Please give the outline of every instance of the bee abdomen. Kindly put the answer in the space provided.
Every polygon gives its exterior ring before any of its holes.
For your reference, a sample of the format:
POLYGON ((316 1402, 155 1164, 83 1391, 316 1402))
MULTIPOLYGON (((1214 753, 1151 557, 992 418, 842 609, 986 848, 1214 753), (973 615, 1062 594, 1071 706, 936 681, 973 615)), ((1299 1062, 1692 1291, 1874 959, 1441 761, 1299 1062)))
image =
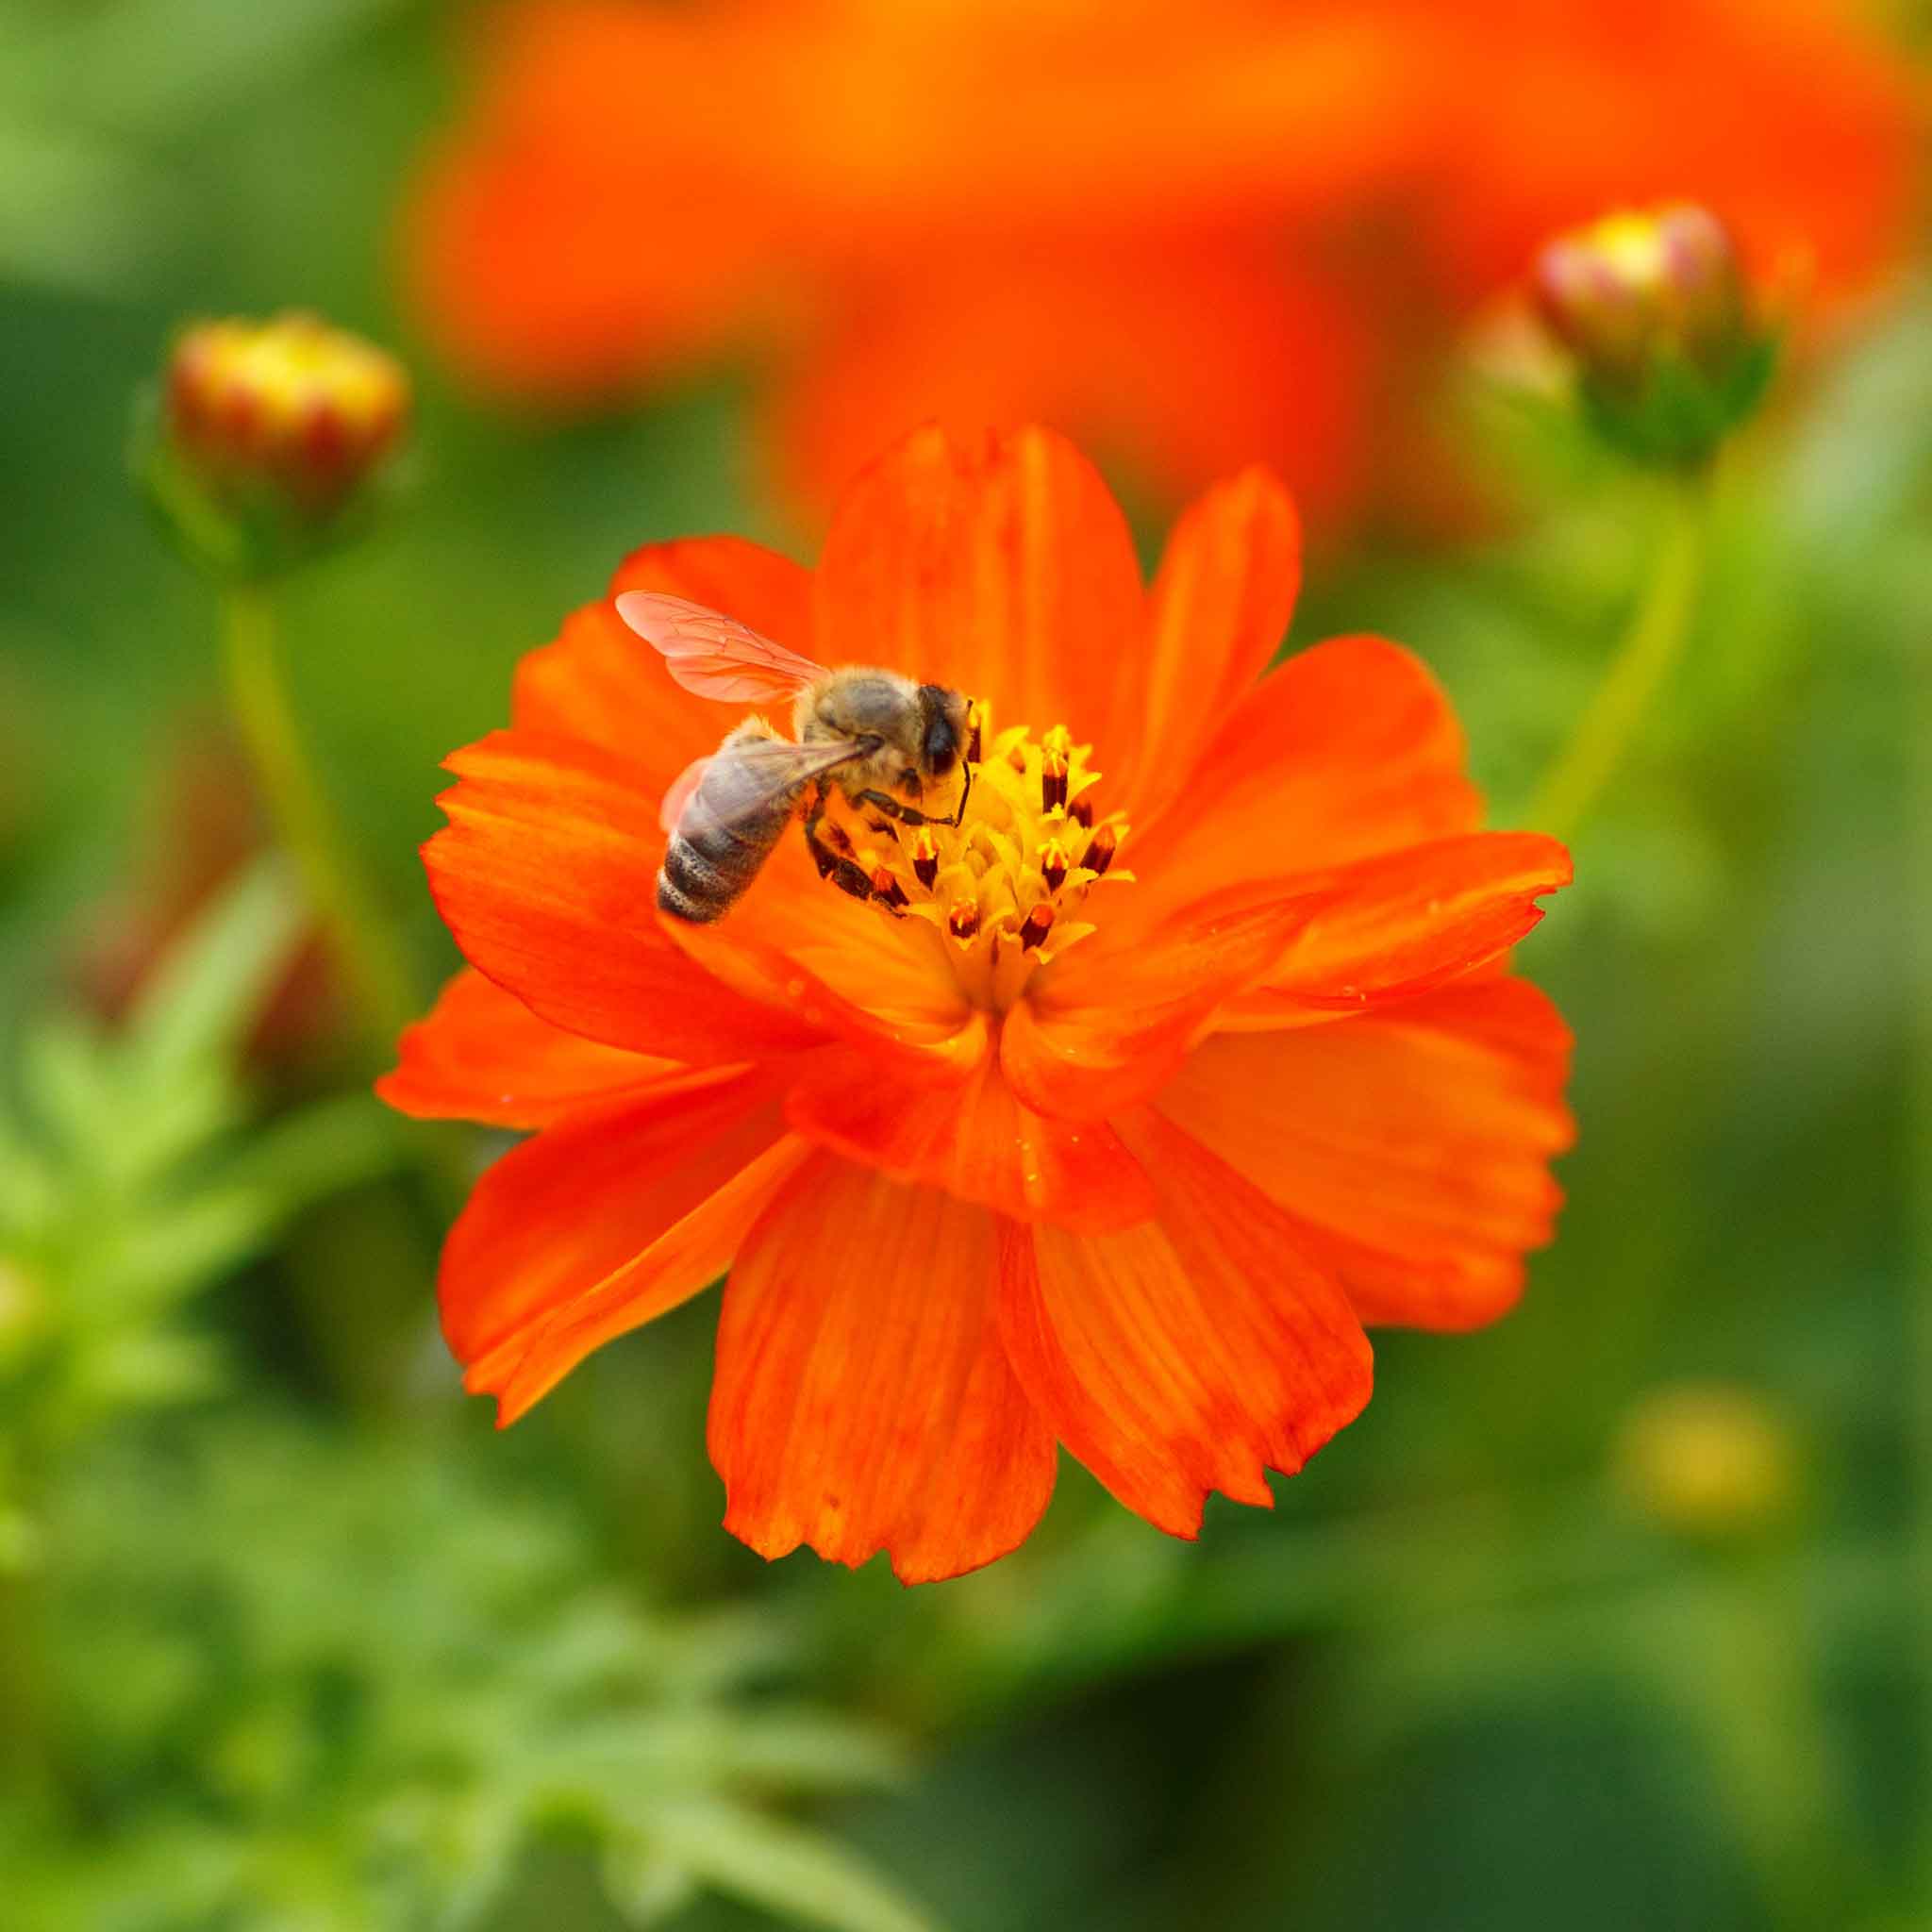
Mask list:
POLYGON ((762 821, 734 828, 718 825, 707 826, 688 836, 681 829, 672 834, 657 883, 657 905, 667 914, 693 924, 709 924, 723 917, 741 896, 777 843, 790 818, 790 809, 777 809, 762 821))

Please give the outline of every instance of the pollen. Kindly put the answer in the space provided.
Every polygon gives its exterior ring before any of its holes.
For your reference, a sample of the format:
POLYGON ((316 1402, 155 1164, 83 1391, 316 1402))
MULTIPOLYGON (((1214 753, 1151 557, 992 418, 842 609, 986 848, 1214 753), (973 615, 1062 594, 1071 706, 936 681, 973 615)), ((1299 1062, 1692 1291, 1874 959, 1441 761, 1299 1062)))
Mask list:
MULTIPOLYGON (((1025 725, 996 730, 989 706, 976 701, 961 781, 972 780, 961 824, 943 824, 941 816, 958 808, 958 793, 931 789, 916 803, 930 822, 899 827, 897 840, 881 839, 869 823, 848 816, 872 889, 871 907, 900 931, 934 947, 974 1004, 999 1012, 1018 999, 1030 980, 1095 929, 1088 898, 1104 879, 1109 891, 1133 876, 1114 862, 1127 829, 1122 814, 1105 812, 1102 775, 1090 762, 1092 747, 1076 742, 1064 724, 1035 734, 1025 725)), ((828 838, 849 806, 836 797, 824 827, 828 838)))

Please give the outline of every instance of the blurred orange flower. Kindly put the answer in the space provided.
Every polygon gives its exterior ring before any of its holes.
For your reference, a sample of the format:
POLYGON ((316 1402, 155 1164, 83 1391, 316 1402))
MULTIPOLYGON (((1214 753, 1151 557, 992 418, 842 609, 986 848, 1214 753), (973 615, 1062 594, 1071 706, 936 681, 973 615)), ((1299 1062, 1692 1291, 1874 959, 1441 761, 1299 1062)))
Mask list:
POLYGON ((1397 645, 1360 636, 1315 645, 1266 677, 1299 583, 1298 523, 1280 485, 1251 469, 1190 509, 1144 589, 1122 512, 1073 446, 1041 430, 965 447, 928 428, 872 467, 842 500, 817 572, 727 537, 660 544, 633 554, 611 585, 702 602, 831 663, 875 661, 974 695, 982 741, 964 823, 903 835, 851 816, 843 847, 875 884, 869 901, 835 890, 790 835, 721 924, 692 927, 654 915, 662 795, 735 716, 678 688, 606 600, 581 608, 519 670, 509 727, 460 751, 425 861, 438 906, 469 960, 380 1087, 400 1109, 538 1130, 485 1174, 446 1245, 441 1292, 449 1345, 509 1423, 601 1343, 689 1298, 726 1270, 708 1435, 733 1532, 770 1557, 805 1543, 850 1564, 885 1548, 902 1579, 951 1576, 1013 1549, 1044 1508, 1061 1442, 1126 1505, 1175 1535, 1195 1535, 1208 1491, 1266 1506, 1266 1470, 1296 1471, 1369 1397, 1368 1322, 1467 1328, 1507 1309, 1558 1201, 1546 1163, 1567 1141, 1564 1024, 1506 962, 1571 864, 1552 839, 1482 830, 1456 720, 1426 671, 1397 645))
POLYGON ((1913 204, 1916 117, 1903 64, 1838 0, 1477 0, 1453 8, 1391 0, 1343 9, 1259 0, 939 0, 913 8, 882 0, 708 0, 676 8, 606 0, 523 0, 482 35, 474 101, 428 168, 407 224, 408 275, 433 329, 475 377, 510 391, 580 400, 663 381, 717 354, 755 345, 772 359, 767 419, 780 464, 805 503, 824 503, 872 452, 916 422, 1058 422, 1166 491, 1191 488, 1258 456, 1281 468, 1318 517, 1339 516, 1413 465, 1413 418, 1450 330, 1524 269, 1547 234, 1618 206, 1690 196, 1715 207, 1762 261, 1808 263, 1828 294, 1864 286, 1903 246, 1913 204))

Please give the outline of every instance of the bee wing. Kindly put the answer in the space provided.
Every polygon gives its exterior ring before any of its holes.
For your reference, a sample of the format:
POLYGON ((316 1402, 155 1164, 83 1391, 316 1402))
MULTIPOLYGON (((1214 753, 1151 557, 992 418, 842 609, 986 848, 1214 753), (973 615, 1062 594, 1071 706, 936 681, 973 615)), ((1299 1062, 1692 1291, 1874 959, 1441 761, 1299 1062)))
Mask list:
POLYGON ((691 761, 668 787, 660 806, 659 825, 667 834, 675 830, 686 805, 696 791, 712 758, 712 755, 707 755, 691 761))
MULTIPOLYGON (((763 817, 805 783, 869 750, 872 743, 855 739, 802 744, 775 738, 742 740, 731 742, 699 765, 691 790, 682 803, 675 828, 687 840, 715 829, 733 829, 763 817)), ((687 771, 672 789, 675 793, 693 773, 687 771)))
POLYGON ((824 668, 723 614, 667 593, 633 591, 619 595, 614 605, 624 623, 663 656, 675 680, 695 694, 728 702, 764 704, 789 698, 825 675, 824 668))

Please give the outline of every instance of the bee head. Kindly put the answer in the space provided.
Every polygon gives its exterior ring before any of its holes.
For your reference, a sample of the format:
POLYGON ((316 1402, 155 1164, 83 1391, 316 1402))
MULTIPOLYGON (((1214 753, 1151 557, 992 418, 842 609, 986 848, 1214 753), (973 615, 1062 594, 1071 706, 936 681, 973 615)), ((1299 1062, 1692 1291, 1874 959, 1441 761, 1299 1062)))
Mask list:
POLYGON ((921 763, 925 774, 941 778, 951 772, 965 741, 967 701, 961 693, 934 684, 920 685, 918 694, 922 717, 921 763))

